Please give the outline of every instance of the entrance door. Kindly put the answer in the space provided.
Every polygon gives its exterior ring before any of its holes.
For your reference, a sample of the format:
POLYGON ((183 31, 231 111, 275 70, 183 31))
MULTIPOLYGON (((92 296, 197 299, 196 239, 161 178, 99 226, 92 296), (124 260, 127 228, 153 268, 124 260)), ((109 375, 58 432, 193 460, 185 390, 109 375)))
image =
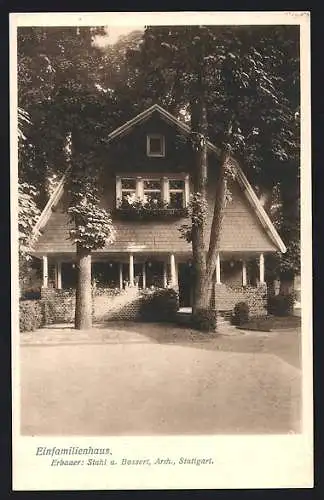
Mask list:
POLYGON ((179 303, 180 307, 192 307, 192 294, 193 290, 192 283, 193 283, 192 276, 192 269, 188 263, 178 263, 178 275, 179 297, 179 303))

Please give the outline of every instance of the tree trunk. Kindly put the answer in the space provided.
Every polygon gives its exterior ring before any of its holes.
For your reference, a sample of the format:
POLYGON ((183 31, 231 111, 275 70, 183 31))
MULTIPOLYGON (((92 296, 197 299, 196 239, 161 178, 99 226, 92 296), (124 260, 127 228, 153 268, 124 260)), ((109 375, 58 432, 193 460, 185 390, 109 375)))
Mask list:
MULTIPOLYGON (((200 225, 194 224, 192 230, 192 243, 193 257, 195 269, 195 280, 193 310, 193 315, 200 310, 211 310, 212 293, 214 288, 214 277, 224 205, 225 197, 225 172, 228 153, 225 147, 221 156, 216 188, 214 209, 210 235, 208 253, 206 247, 206 231, 207 215, 200 225)), ((205 140, 202 147, 194 152, 194 193, 200 193, 207 206, 207 188, 208 174, 207 141, 205 140)), ((192 131, 202 135, 203 137, 207 138, 207 116, 205 103, 200 95, 191 105, 191 125, 192 131)))
POLYGON ((208 287, 207 287, 210 294, 211 286, 216 266, 217 253, 219 246, 219 241, 222 222, 224 204, 225 202, 225 172, 228 155, 224 149, 221 156, 215 193, 215 199, 212 223, 211 228, 209 245, 207 257, 207 276, 206 276, 208 287))
POLYGON ((192 226, 192 245, 195 274, 193 310, 193 316, 198 310, 205 309, 209 309, 209 304, 206 295, 206 255, 205 238, 207 218, 203 208, 207 206, 207 145, 206 141, 207 131, 207 123, 206 108, 201 94, 201 90, 198 84, 198 90, 191 104, 191 128, 194 135, 193 160, 193 174, 194 194, 200 193, 202 204, 200 208, 196 206, 193 216, 198 218, 192 226))
POLYGON ((77 280, 76 297, 75 320, 75 328, 79 330, 88 329, 92 328, 92 304, 91 281, 91 251, 82 247, 77 243, 77 280))

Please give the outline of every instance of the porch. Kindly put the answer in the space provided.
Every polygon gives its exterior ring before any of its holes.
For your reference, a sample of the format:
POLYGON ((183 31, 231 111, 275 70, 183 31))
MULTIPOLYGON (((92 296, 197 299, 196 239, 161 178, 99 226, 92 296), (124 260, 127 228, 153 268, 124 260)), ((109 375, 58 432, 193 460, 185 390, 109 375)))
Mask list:
MULTIPOLYGON (((145 291, 160 288, 172 288, 177 290, 179 294, 179 308, 188 312, 192 306, 194 289, 194 270, 190 254, 157 253, 153 254, 138 253, 120 254, 97 253, 92 254, 92 281, 94 301, 94 318, 134 319, 136 314, 138 302, 145 291)), ((218 253, 215 273, 212 298, 212 306, 219 311, 231 311, 236 303, 240 301, 245 301, 249 304, 252 315, 261 315, 265 313, 266 286, 265 281, 264 255, 240 255, 233 253, 218 253)), ((52 303, 57 296, 58 308, 63 308, 63 302, 67 303, 62 318, 70 318, 72 313, 68 313, 72 305, 75 292, 77 275, 75 259, 75 254, 68 255, 42 255, 42 287, 41 294, 42 298, 51 297, 52 303)))
MULTIPOLYGON (((135 286, 141 289, 156 287, 162 288, 171 287, 178 288, 185 285, 191 287, 193 280, 193 271, 191 254, 157 254, 134 253, 124 254, 93 253, 92 258, 92 280, 99 285, 108 288, 117 288, 122 289, 135 286)), ((250 285, 255 286, 259 283, 265 283, 265 273, 264 254, 253 255, 238 255, 234 253, 218 253, 217 257, 214 281, 216 285, 224 284, 244 287, 250 285)), ((50 254, 41 256, 42 266, 42 288, 53 287, 59 289, 74 288, 76 284, 76 273, 75 254, 63 255, 50 254)), ((184 304, 184 307, 192 304, 184 304)))

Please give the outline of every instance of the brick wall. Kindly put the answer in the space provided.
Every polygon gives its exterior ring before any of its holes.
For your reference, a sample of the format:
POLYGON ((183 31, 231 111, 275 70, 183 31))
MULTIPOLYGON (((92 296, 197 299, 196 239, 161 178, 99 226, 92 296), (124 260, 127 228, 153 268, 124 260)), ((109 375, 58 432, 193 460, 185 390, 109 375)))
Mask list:
POLYGON ((44 318, 45 324, 62 323, 69 323, 74 322, 75 308, 75 290, 72 289, 41 288, 41 301, 44 305, 44 318))
MULTIPOLYGON (((93 320, 96 322, 102 322, 112 320, 137 320, 139 317, 139 310, 144 298, 140 290, 134 287, 125 290, 100 288, 95 290, 93 297, 93 320)), ((267 314, 266 305, 267 300, 266 295, 266 284, 260 284, 256 287, 230 287, 224 284, 215 284, 215 294, 212 300, 213 306, 220 311, 232 311, 237 302, 243 301, 248 303, 250 310, 250 316, 261 316, 267 314)), ((61 289, 48 288, 41 291, 41 300, 44 305, 44 314, 45 324, 62 323, 73 323, 75 312, 75 289, 61 289)))
POLYGON ((132 287, 124 290, 114 289, 97 289, 93 297, 93 315, 94 321, 101 322, 111 320, 135 320, 137 319, 142 298, 141 298, 138 288, 132 287))
MULTIPOLYGON (((142 299, 137 288, 130 288, 125 290, 97 288, 94 292, 93 297, 93 320, 97 322, 111 320, 133 320, 137 319, 140 306, 142 299)), ((65 289, 43 288, 41 291, 41 301, 44 305, 44 314, 45 324, 64 323, 73 323, 75 314, 75 289, 65 289)))
POLYGON ((259 284, 255 287, 250 286, 242 287, 230 287, 224 284, 215 284, 215 306, 218 311, 232 311, 236 303, 241 301, 246 302, 249 306, 250 312, 250 316, 262 316, 267 314, 266 303, 267 305, 267 287, 265 283, 263 284, 259 284))

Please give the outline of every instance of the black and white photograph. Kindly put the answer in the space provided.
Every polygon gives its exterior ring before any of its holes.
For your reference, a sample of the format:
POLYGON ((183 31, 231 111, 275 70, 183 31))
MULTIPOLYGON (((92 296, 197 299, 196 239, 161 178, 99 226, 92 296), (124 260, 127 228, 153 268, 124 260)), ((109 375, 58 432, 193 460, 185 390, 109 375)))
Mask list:
MULTIPOLYGON (((312 485, 311 247, 309 80, 309 12, 278 13, 271 22, 271 13, 219 13, 191 16, 187 13, 153 13, 142 13, 62 14, 11 14, 11 150, 13 307, 14 423, 17 461, 16 484, 31 489, 55 489, 70 478, 74 489, 92 489, 86 474, 102 479, 105 489, 140 489, 133 476, 137 474, 145 488, 161 488, 161 476, 170 489, 198 485, 190 475, 203 474, 199 488, 224 487, 224 476, 218 478, 219 440, 260 441, 247 457, 239 446, 223 453, 220 468, 243 461, 263 462, 268 444, 278 438, 287 452, 292 442, 292 460, 281 455, 281 473, 275 472, 276 451, 267 453, 272 463, 268 478, 276 487, 312 485), (25 439, 31 451, 24 456, 21 446, 25 439), (153 444, 170 442, 172 452, 153 444), (28 461, 31 465, 26 478, 21 477, 28 461), (147 477, 156 470, 155 484, 147 477), (143 438, 142 448, 131 448, 143 438)), ((238 487, 264 487, 261 478, 247 474, 238 487)))

